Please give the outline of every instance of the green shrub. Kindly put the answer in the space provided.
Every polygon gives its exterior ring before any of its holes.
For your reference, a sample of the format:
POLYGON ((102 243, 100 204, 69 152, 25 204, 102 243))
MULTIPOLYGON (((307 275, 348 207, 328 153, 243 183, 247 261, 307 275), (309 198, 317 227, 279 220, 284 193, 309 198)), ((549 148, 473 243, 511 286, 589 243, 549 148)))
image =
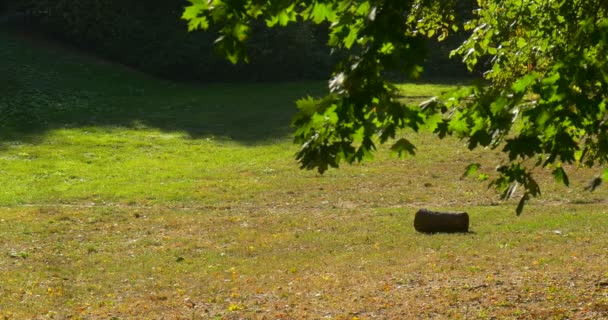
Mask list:
POLYGON ((314 78, 326 77, 329 73, 328 50, 325 46, 325 40, 319 38, 314 29, 321 27, 308 24, 296 24, 283 29, 254 31, 250 41, 252 64, 233 66, 213 52, 213 43, 216 36, 215 31, 189 33, 185 22, 180 19, 185 2, 178 1, 142 0, 27 0, 19 2, 22 8, 27 8, 36 26, 64 40, 94 51, 108 58, 150 73, 177 79, 218 81, 237 80, 268 80, 314 78))
MULTIPOLYGON (((180 19, 186 0, 171 1, 165 0, 0 0, 5 2, 5 7, 27 12, 27 19, 23 19, 33 26, 54 36, 117 62, 128 65, 145 72, 179 80, 214 81, 249 81, 315 79, 328 79, 333 59, 326 45, 327 38, 326 27, 304 23, 292 24, 284 28, 265 28, 263 20, 255 23, 249 45, 251 63, 234 66, 214 53, 214 42, 217 35, 214 29, 207 32, 187 32, 186 22, 180 19)), ((449 52, 460 44, 467 36, 462 30, 442 42, 430 42, 425 75, 432 77, 442 77, 458 78, 467 74, 466 69, 460 62, 448 58, 449 52)), ((464 21, 471 18, 475 1, 467 0, 458 4, 458 19, 464 21)))

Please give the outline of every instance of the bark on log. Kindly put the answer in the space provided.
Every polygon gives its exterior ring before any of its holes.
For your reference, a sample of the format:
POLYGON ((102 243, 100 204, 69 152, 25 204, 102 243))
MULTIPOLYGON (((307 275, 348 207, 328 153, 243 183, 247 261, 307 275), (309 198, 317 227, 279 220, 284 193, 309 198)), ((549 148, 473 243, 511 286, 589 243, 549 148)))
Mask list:
POLYGON ((465 212, 436 212, 425 209, 421 209, 415 214, 414 225, 416 231, 426 233, 445 233, 468 232, 469 224, 469 215, 465 212))

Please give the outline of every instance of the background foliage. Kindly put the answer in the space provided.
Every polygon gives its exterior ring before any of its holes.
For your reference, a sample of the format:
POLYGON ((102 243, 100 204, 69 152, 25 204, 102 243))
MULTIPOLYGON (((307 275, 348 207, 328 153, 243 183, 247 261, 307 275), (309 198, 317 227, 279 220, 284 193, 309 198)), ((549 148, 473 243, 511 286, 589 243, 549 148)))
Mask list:
MULTIPOLYGON (((296 156, 303 168, 325 171, 330 167, 338 167, 341 162, 358 162, 370 157, 377 145, 393 140, 392 149, 399 154, 415 154, 416 148, 402 133, 404 128, 417 132, 425 126, 441 136, 455 135, 467 141, 470 148, 501 148, 509 160, 497 166, 498 177, 490 183, 501 190, 504 198, 512 197, 520 184, 525 188, 516 211, 519 215, 529 197, 540 195, 540 187, 531 173, 535 167, 551 169, 556 181, 570 185, 564 164, 584 166, 605 165, 608 161, 608 114, 606 110, 608 79, 608 11, 604 1, 478 0, 474 15, 464 26, 473 32, 453 54, 461 56, 471 72, 478 67, 487 81, 417 106, 403 104, 389 76, 393 72, 400 72, 407 80, 417 79, 422 73, 423 60, 428 54, 426 39, 443 40, 460 27, 455 17, 462 7, 455 6, 456 1, 394 0, 337 1, 251 1, 237 2, 190 0, 191 4, 184 12, 183 18, 189 21, 190 30, 205 29, 212 25, 220 25, 218 47, 230 60, 248 59, 246 41, 251 29, 251 21, 261 16, 266 17, 268 26, 283 25, 302 19, 318 23, 330 21, 329 44, 335 50, 345 50, 349 53, 336 65, 329 86, 330 94, 321 99, 301 99, 298 104, 301 111, 294 122, 297 129, 295 141, 303 146, 296 156)), ((593 191, 608 175, 607 168, 587 188, 593 191)), ((472 163, 465 174, 475 173, 480 164, 472 163)))
MULTIPOLYGON (((330 75, 331 67, 338 59, 338 55, 331 55, 327 44, 327 24, 316 25, 311 22, 298 22, 282 28, 267 29, 263 18, 253 22, 251 36, 247 41, 251 58, 249 64, 232 65, 215 53, 214 44, 218 27, 213 27, 207 32, 188 33, 184 20, 179 19, 188 1, 98 0, 68 0, 64 1, 44 0, 5 0, 6 6, 15 11, 25 12, 27 16, 20 16, 17 20, 36 30, 48 32, 55 37, 79 46, 110 59, 154 74, 181 80, 226 81, 325 79, 330 75)), ((467 70, 456 60, 447 58, 449 51, 457 47, 460 42, 452 40, 448 43, 430 43, 431 60, 427 63, 429 76, 447 76, 453 78, 467 76, 467 70)), ((471 12, 471 7, 464 6, 461 10, 471 12)))
MULTIPOLYGON (((456 107, 449 123, 447 130, 467 139, 471 148, 478 146, 500 148, 511 160, 496 169, 502 175, 493 183, 502 191, 505 198, 510 197, 518 185, 523 185, 525 190, 518 207, 518 213, 527 199, 540 194, 540 189, 532 174, 534 167, 550 169, 557 181, 569 186, 569 180, 564 165, 574 165, 591 167, 595 165, 605 166, 608 161, 608 114, 605 109, 608 98, 608 24, 606 4, 601 1, 568 1, 511 0, 507 1, 479 1, 480 7, 475 18, 466 25, 474 32, 455 53, 463 57, 469 68, 473 69, 481 58, 490 62, 484 75, 491 85, 474 87, 461 95, 461 105, 456 107)), ((586 189, 594 190, 604 179, 608 179, 608 168, 597 176, 586 189)))
POLYGON ((297 24, 281 30, 264 30, 259 32, 249 41, 256 64, 233 66, 215 53, 213 48, 214 32, 188 33, 184 22, 179 19, 182 9, 188 3, 179 1, 106 0, 30 1, 18 1, 19 10, 27 13, 26 22, 30 27, 50 33, 55 37, 89 50, 110 59, 150 73, 176 79, 209 81, 294 79, 323 77, 328 73, 329 53, 324 43, 323 34, 310 24, 297 24))

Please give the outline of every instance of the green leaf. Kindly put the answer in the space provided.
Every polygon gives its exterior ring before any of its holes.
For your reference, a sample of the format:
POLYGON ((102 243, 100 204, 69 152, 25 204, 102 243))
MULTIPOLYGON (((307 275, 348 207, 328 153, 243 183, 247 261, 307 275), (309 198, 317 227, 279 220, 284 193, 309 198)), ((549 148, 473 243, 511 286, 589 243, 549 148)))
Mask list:
POLYGON ((188 30, 193 31, 199 29, 206 29, 210 26, 206 16, 199 16, 204 12, 209 9, 206 1, 198 0, 189 0, 191 3, 191 5, 186 7, 185 8, 181 18, 188 21, 188 30))
POLYGON ((290 6, 283 10, 277 15, 279 24, 282 26, 286 26, 289 22, 293 22, 297 20, 297 14, 294 9, 295 4, 290 5, 290 6))
POLYGON ((431 115, 426 117, 425 122, 426 127, 427 127, 430 132, 435 132, 437 129, 439 125, 443 120, 442 116, 439 113, 435 113, 431 115))
POLYGON ((517 39, 517 47, 520 49, 526 46, 527 44, 526 40, 523 38, 521 37, 517 39))
POLYGON ((544 85, 550 85, 555 83, 556 82, 560 79, 560 75, 558 72, 554 72, 547 77, 543 78, 541 82, 544 85))
POLYGON ((504 111, 505 107, 506 105, 507 107, 508 102, 507 98, 501 96, 491 103, 490 108, 491 112, 494 114, 499 114, 504 111))
POLYGON ((350 49, 356 40, 357 40, 359 29, 360 28, 354 25, 350 25, 352 26, 349 26, 349 32, 347 36, 343 39, 343 43, 345 47, 345 48, 350 49))
POLYGON ((528 88, 531 84, 535 82, 537 76, 535 73, 531 73, 521 78, 513 84, 512 89, 515 93, 522 93, 526 92, 528 88))
POLYGON ((402 138, 395 142, 391 148, 391 151, 395 153, 400 157, 404 157, 406 154, 415 155, 415 151, 416 147, 408 140, 404 138, 402 138))
POLYGON ((233 36, 239 40, 239 41, 243 42, 247 39, 250 28, 246 25, 241 23, 237 23, 233 28, 233 36))
POLYGON ((449 122, 449 130, 456 133, 461 136, 466 136, 469 131, 469 128, 465 119, 464 119, 456 117, 449 122))
POLYGON ((358 144, 360 144, 363 140, 365 137, 365 128, 366 127, 362 126, 355 131, 354 132, 351 136, 353 143, 358 144))
POLYGON ((296 100, 296 104, 297 108, 301 111, 299 112, 306 115, 306 116, 310 116, 315 113, 319 104, 318 104, 316 100, 310 96, 296 100))
POLYGON ((204 30, 208 29, 209 25, 209 23, 207 17, 199 17, 197 18, 191 19, 188 24, 189 26, 189 31, 193 31, 199 29, 199 28, 204 30))
POLYGON ((335 125, 339 120, 338 114, 336 112, 337 106, 333 105, 334 106, 329 107, 323 114, 325 121, 330 124, 335 125))
POLYGON ((278 16, 273 16, 265 20, 267 26, 270 28, 274 27, 279 21, 278 16))
POLYGON ((563 181, 564 185, 569 186, 569 179, 566 173, 562 167, 560 166, 558 166, 558 167, 554 169, 552 173, 556 181, 562 183, 563 181))
POLYGON ((385 55, 389 55, 394 51, 395 47, 392 42, 384 42, 379 52, 385 55))
POLYGON ((277 17, 278 19, 278 21, 281 26, 285 26, 289 23, 290 19, 289 15, 287 12, 283 11, 284 12, 280 12, 277 17))
POLYGON ((448 34, 448 33, 447 29, 442 29, 440 34, 439 35, 437 39, 439 42, 443 41, 447 38, 448 34))
POLYGON ((361 16, 364 16, 369 14, 371 6, 370 5, 369 1, 363 1, 358 7, 356 11, 357 14, 361 16))
POLYGON ((190 0, 188 1, 192 4, 184 8, 184 11, 181 18, 185 20, 190 20, 197 17, 202 12, 208 9, 208 6, 206 1, 200 0, 190 0))
POLYGON ((327 3, 322 3, 318 2, 314 4, 311 14, 312 19, 314 23, 319 24, 326 20, 332 22, 336 20, 336 13, 333 9, 332 5, 327 3))

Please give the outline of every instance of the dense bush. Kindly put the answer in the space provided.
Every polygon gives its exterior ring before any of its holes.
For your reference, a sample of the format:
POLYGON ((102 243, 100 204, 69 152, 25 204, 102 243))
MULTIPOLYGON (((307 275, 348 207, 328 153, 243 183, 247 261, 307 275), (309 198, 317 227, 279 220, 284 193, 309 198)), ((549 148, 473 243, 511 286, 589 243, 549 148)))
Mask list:
POLYGON ((318 38, 313 25, 301 24, 294 25, 285 29, 265 30, 254 33, 250 41, 251 46, 252 64, 233 66, 213 52, 213 43, 216 35, 213 31, 205 32, 188 33, 186 24, 180 19, 185 1, 135 0, 27 0, 20 2, 21 7, 29 12, 35 25, 57 37, 95 51, 111 59, 151 73, 181 79, 218 81, 239 79, 256 80, 316 78, 326 76, 329 71, 328 50, 324 45, 325 41, 318 38))
MULTIPOLYGON (((180 19, 186 1, 146 0, 2 0, 10 7, 18 7, 21 12, 27 12, 27 24, 61 39, 95 52, 110 59, 150 73, 176 79, 205 81, 326 79, 331 71, 332 59, 326 46, 327 35, 324 31, 326 27, 304 23, 292 24, 285 28, 265 29, 263 21, 256 23, 249 42, 250 64, 234 66, 214 53, 213 44, 217 35, 214 31, 189 33, 185 22, 180 19)), ((426 70, 426 75, 457 78, 466 74, 466 70, 459 62, 448 59, 449 51, 455 48, 464 37, 458 34, 446 42, 429 44, 430 54, 426 70)), ((458 11, 469 12, 473 5, 461 5, 458 11)))

